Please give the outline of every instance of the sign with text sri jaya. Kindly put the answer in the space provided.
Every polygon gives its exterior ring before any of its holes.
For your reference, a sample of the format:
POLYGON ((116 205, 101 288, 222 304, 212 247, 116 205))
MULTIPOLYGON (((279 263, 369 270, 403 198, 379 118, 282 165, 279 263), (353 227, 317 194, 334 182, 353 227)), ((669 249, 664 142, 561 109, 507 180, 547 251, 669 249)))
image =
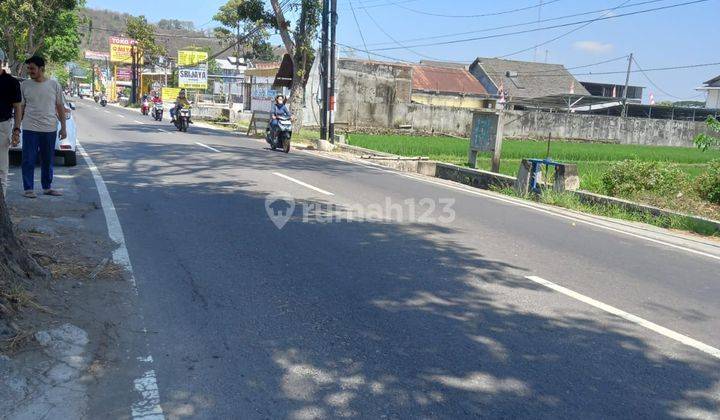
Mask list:
POLYGON ((115 63, 132 64, 132 46, 137 45, 137 41, 132 39, 117 37, 109 37, 110 51, 110 61, 115 63))
POLYGON ((207 67, 194 67, 192 68, 182 68, 178 69, 178 79, 180 88, 195 89, 207 89, 207 67))
POLYGON ((208 53, 204 51, 200 51, 178 50, 178 66, 183 67, 190 67, 207 66, 208 57, 208 53))

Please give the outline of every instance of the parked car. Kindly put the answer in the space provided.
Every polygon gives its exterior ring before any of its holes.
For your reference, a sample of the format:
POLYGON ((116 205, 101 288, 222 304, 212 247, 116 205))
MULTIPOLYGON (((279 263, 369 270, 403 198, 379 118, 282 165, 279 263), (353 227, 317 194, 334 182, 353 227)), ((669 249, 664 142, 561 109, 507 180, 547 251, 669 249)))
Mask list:
MULTIPOLYGON (((65 166, 75 166, 77 163, 76 149, 77 145, 77 131, 73 113, 75 109, 74 103, 70 102, 65 97, 63 98, 66 114, 66 125, 67 137, 61 140, 58 134, 55 147, 55 156, 59 156, 63 157, 65 166)), ((22 133, 19 145, 10 149, 11 160, 19 162, 21 160, 22 148, 22 133)), ((58 120, 58 133, 60 129, 60 123, 58 120)))

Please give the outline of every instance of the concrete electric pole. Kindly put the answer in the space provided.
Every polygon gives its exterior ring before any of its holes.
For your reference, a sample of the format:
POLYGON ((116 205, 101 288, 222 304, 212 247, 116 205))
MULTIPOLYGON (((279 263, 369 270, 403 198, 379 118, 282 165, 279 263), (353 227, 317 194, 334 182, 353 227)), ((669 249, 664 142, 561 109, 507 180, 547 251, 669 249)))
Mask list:
POLYGON ((622 109, 621 116, 626 118, 627 114, 627 102, 629 82, 631 70, 633 59, 633 53, 630 53, 628 61, 628 66, 626 75, 626 79, 623 92, 622 105, 622 109))

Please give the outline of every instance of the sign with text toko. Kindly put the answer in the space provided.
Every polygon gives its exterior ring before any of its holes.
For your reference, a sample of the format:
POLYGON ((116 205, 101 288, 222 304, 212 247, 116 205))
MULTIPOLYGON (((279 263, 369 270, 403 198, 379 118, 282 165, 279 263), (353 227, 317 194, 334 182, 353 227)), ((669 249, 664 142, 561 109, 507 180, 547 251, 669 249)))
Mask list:
POLYGON ((115 63, 132 64, 132 54, 133 46, 137 46, 137 41, 133 39, 111 36, 113 37, 109 37, 110 55, 110 61, 115 63))
POLYGON ((178 71, 179 88, 194 89, 207 89, 207 67, 194 67, 192 68, 180 68, 178 71))

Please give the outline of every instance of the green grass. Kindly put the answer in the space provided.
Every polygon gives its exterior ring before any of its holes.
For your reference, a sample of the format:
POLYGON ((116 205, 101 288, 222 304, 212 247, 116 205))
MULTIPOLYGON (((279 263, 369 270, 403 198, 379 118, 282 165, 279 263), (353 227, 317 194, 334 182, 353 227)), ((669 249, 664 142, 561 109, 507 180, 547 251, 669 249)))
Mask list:
MULTIPOLYGON (((703 171, 706 163, 713 159, 720 159, 720 150, 709 150, 703 153, 700 149, 671 147, 626 145, 551 141, 550 156, 555 160, 576 163, 581 177, 581 188, 596 192, 602 192, 600 177, 610 163, 626 159, 637 159, 643 161, 671 162, 677 164, 693 179, 703 171)), ((404 156, 426 156, 431 159, 466 166, 469 140, 450 137, 436 137, 351 134, 348 139, 350 144, 371 149, 404 156)), ((503 145, 500 173, 516 176, 520 160, 524 158, 545 158, 547 151, 547 141, 538 141, 504 140, 503 145)), ((490 169, 490 154, 483 154, 477 161, 480 169, 490 169)))

